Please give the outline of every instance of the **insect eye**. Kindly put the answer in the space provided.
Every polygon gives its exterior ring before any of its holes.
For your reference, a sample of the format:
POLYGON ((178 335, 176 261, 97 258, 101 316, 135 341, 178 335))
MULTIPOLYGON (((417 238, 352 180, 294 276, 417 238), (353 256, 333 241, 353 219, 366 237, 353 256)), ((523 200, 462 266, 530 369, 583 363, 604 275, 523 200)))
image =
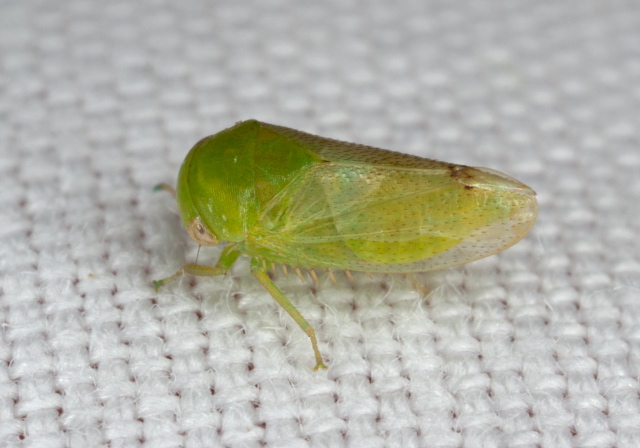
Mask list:
POLYGON ((186 230, 190 237, 200 245, 209 246, 216 245, 218 242, 217 238, 204 226, 199 217, 196 217, 190 221, 188 225, 186 230))

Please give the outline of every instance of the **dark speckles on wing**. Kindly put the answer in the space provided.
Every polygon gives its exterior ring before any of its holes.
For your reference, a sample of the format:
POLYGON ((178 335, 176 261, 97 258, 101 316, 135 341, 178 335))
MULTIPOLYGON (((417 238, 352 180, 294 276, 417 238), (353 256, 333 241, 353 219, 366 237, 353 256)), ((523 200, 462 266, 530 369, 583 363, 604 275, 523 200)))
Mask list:
POLYGON ((537 206, 533 191, 518 181, 493 170, 444 163, 369 147, 327 139, 285 128, 262 124, 309 149, 326 161, 307 169, 281 191, 262 209, 259 221, 260 244, 264 250, 286 252, 289 257, 301 266, 338 268, 375 272, 411 272, 437 269, 463 263, 495 253, 515 243, 525 235, 535 220, 537 206))

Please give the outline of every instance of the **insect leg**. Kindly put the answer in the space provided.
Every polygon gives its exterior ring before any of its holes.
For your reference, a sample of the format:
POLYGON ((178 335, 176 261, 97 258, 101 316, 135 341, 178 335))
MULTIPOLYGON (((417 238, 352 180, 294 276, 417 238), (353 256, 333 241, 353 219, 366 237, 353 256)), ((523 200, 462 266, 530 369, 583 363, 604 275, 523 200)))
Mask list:
POLYGON ((162 190, 166 191, 170 193, 175 197, 176 197, 176 191, 173 187, 169 185, 164 183, 160 183, 153 188, 153 191, 158 191, 162 190))
POLYGON ((212 267, 208 266, 193 264, 186 264, 172 276, 159 280, 154 280, 153 283, 154 288, 157 292, 159 288, 181 277, 184 273, 199 276, 212 276, 223 275, 228 271, 238 258, 240 254, 240 252, 236 250, 235 245, 228 245, 223 251, 216 265, 212 267))
POLYGON ((423 284, 411 273, 407 273, 406 276, 409 280, 413 288, 417 290, 421 293, 422 297, 426 297, 430 292, 428 288, 423 284))
POLYGON ((315 335, 315 331, 288 299, 270 279, 262 267, 261 261, 254 258, 251 262, 251 270, 253 274, 274 298, 295 321, 309 337, 314 351, 316 362, 315 370, 327 368, 323 360, 317 345, 317 340, 315 335))

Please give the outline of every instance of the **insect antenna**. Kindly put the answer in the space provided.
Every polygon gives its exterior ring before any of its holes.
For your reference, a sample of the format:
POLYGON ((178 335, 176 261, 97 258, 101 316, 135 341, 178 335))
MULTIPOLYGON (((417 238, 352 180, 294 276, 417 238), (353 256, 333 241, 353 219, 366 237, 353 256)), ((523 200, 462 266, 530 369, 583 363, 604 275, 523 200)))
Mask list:
POLYGON ((198 248, 196 256, 195 264, 197 265, 198 263, 198 261, 200 250, 202 246, 200 245, 198 245, 198 248))

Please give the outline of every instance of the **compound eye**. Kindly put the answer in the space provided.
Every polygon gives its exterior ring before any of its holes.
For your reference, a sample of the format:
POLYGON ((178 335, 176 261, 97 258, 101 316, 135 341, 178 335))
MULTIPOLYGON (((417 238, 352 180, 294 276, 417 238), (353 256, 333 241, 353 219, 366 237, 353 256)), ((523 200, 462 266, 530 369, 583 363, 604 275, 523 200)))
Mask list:
POLYGON ((218 242, 217 238, 206 228, 198 216, 190 221, 187 227, 187 232, 191 238, 199 244, 205 246, 209 246, 216 245, 218 242))

